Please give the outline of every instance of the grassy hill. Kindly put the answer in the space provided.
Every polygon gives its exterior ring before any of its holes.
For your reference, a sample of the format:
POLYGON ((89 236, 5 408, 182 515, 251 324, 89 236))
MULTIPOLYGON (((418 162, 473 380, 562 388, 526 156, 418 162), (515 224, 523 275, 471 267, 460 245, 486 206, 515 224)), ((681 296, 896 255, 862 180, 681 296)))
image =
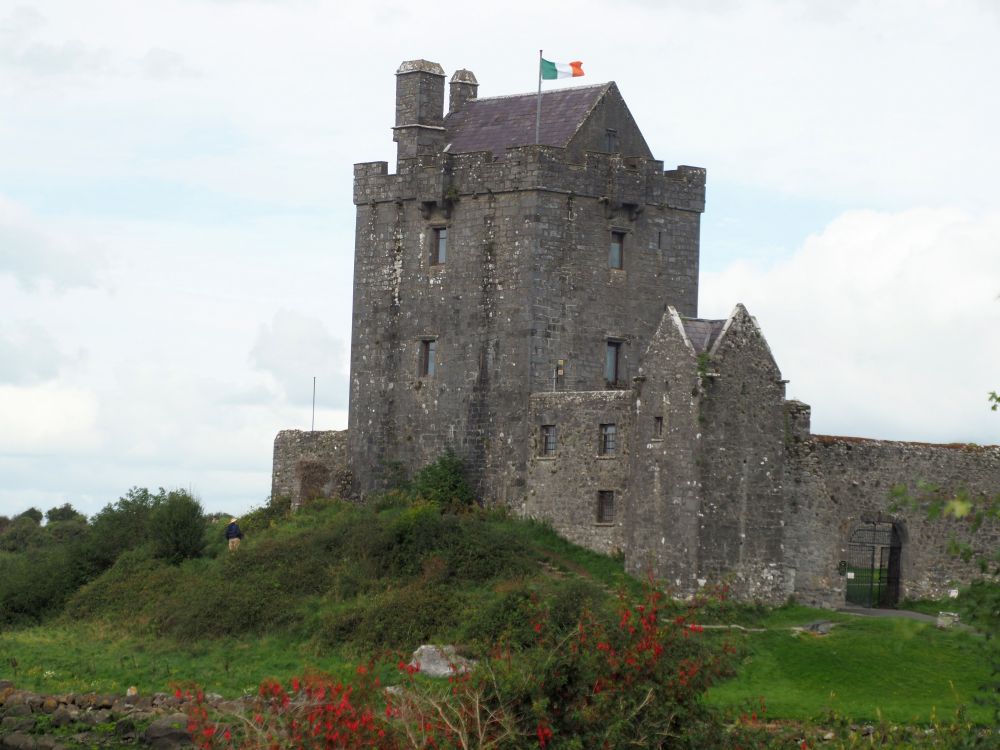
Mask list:
MULTIPOLYGON (((468 657, 487 657, 499 643, 515 651, 534 647, 540 617, 550 631, 570 633, 586 612, 616 623, 621 601, 641 595, 643 584, 622 574, 621 561, 598 555, 566 542, 541 524, 483 510, 450 512, 440 504, 396 495, 375 506, 319 502, 289 517, 266 512, 246 520, 247 539, 236 553, 226 551, 222 537, 225 518, 210 526, 203 556, 173 565, 155 554, 153 545, 143 544, 122 552, 108 569, 75 591, 39 626, 9 628, 0 635, 0 678, 13 678, 19 686, 49 692, 90 690, 120 692, 132 684, 145 693, 195 681, 208 690, 234 696, 252 690, 265 677, 285 678, 314 669, 343 677, 374 656, 387 665, 426 642, 457 644, 468 657)), ((856 720, 924 721, 968 704, 973 719, 989 721, 987 710, 971 705, 976 686, 988 677, 982 641, 967 633, 941 633, 923 624, 831 616, 840 622, 829 637, 794 636, 789 627, 832 614, 793 606, 777 610, 712 602, 696 613, 701 622, 740 622, 765 628, 759 634, 706 629, 704 637, 711 648, 725 638, 739 648, 738 676, 710 691, 709 702, 737 714, 749 701, 767 700, 771 718, 811 720, 836 712, 856 720)), ((689 617, 688 605, 663 603, 666 610, 689 617)))

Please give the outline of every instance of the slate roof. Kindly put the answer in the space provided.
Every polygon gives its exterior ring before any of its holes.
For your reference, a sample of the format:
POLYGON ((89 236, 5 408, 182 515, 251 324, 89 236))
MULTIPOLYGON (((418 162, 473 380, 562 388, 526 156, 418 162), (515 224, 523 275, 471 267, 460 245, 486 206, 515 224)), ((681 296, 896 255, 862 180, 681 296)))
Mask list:
MULTIPOLYGON (((448 115, 445 122, 450 153, 465 153, 490 150, 496 157, 502 156, 507 147, 535 144, 536 106, 537 93, 472 99, 457 111, 448 115)), ((543 145, 565 147, 612 83, 544 91, 542 94, 542 111, 539 142, 543 145)))
POLYGON ((688 318, 682 319, 686 335, 696 350, 700 354, 708 351, 718 338, 721 333, 726 322, 725 320, 712 320, 688 318))

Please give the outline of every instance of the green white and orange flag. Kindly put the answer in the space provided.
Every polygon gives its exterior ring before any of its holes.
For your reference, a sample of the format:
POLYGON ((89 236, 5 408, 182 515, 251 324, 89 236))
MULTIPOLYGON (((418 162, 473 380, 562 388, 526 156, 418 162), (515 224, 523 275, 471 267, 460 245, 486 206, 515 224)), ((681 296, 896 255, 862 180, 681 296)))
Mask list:
POLYGON ((563 78, 579 77, 584 75, 581 61, 577 61, 566 63, 558 63, 543 59, 540 59, 540 69, 541 79, 548 80, 563 78))

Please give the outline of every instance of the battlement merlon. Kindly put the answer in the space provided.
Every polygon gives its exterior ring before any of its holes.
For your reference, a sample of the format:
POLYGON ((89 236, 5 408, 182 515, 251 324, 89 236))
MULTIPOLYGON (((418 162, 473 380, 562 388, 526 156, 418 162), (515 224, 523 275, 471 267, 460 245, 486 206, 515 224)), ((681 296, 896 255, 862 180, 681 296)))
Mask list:
POLYGON ((623 157, 619 154, 588 152, 584 164, 567 163, 566 148, 530 145, 508 148, 503 157, 495 159, 490 151, 456 154, 441 153, 401 160, 396 174, 389 174, 387 161, 355 164, 354 201, 356 205, 414 200, 424 202, 456 202, 464 196, 475 197, 489 193, 543 190, 599 199, 618 205, 655 206, 699 213, 705 210, 706 169, 682 165, 664 172, 662 161, 637 157, 623 157))

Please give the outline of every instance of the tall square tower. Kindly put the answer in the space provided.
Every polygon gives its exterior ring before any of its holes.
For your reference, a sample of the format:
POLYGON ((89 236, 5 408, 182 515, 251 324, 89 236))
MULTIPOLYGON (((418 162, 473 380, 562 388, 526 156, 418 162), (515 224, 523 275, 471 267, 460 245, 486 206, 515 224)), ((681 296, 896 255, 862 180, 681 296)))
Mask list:
POLYGON ((403 63, 397 72, 395 139, 398 148, 396 171, 390 175, 387 162, 356 164, 354 198, 357 208, 348 449, 358 490, 372 492, 400 469, 410 472, 451 448, 466 462, 471 479, 485 501, 518 506, 524 500, 526 464, 534 426, 528 423, 530 394, 539 392, 613 390, 628 387, 638 371, 638 362, 669 304, 688 317, 697 313, 700 214, 704 209, 705 171, 687 166, 668 171, 654 159, 614 82, 544 92, 536 144, 536 94, 478 98, 476 77, 462 69, 451 78, 448 114, 444 113, 445 74, 438 64, 418 59, 403 63))

